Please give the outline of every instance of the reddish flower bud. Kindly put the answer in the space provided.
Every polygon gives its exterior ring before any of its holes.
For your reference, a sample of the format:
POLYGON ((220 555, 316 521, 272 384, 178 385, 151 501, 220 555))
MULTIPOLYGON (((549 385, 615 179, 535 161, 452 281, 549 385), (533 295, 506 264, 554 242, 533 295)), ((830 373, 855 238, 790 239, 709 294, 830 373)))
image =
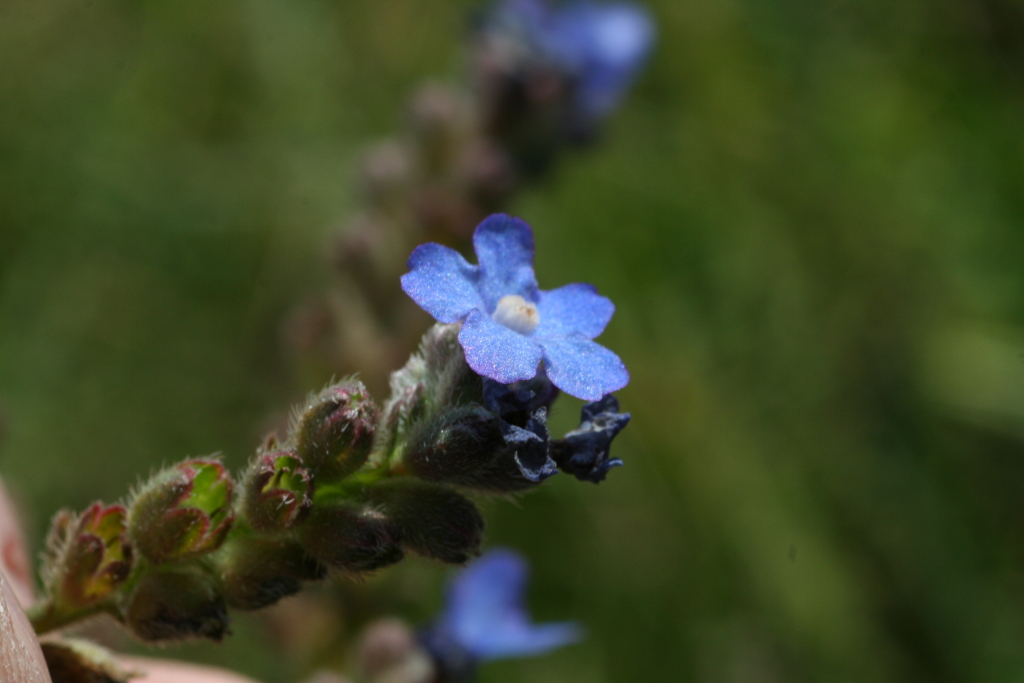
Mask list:
POLYGON ((78 516, 66 511, 59 512, 51 526, 44 576, 52 598, 59 604, 72 607, 84 607, 95 603, 108 595, 128 578, 132 565, 132 549, 126 534, 126 509, 120 505, 106 506, 97 501, 78 516))
POLYGON ((305 517, 312 505, 314 488, 312 475, 303 467, 300 459, 291 450, 257 454, 251 462, 242 487, 242 511, 250 525, 256 530, 266 532, 282 531, 290 528, 305 517))
POLYGON ((213 551, 222 544, 235 520, 231 508, 234 485, 222 464, 214 460, 189 460, 159 473, 136 493, 130 507, 128 524, 130 536, 137 550, 151 562, 160 563, 197 557, 213 551))
POLYGON ((328 387, 310 400, 295 420, 294 433, 295 452, 316 477, 327 480, 337 480, 345 477, 359 469, 366 461, 373 448, 375 429, 381 414, 362 383, 357 381, 351 381, 328 387))

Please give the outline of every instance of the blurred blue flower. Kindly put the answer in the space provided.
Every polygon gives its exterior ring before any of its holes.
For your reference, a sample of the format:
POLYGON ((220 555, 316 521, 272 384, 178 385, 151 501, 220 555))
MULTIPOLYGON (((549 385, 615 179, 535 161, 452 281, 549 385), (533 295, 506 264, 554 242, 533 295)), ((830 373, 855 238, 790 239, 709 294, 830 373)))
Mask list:
POLYGON ((490 24, 491 30, 513 38, 524 46, 533 60, 551 64, 575 82, 575 105, 580 115, 597 119, 603 118, 615 108, 643 66, 654 42, 655 31, 653 19, 648 11, 639 5, 625 2, 600 3, 589 0, 578 0, 552 5, 544 0, 505 0, 494 11, 490 24))
POLYGON ((463 323, 458 337, 469 366, 478 374, 504 384, 534 378, 541 360, 552 383, 566 393, 587 400, 596 400, 628 384, 629 374, 617 355, 591 340, 603 331, 614 311, 614 304, 588 284, 572 284, 550 291, 539 291, 533 269, 534 245, 532 230, 524 221, 498 213, 485 219, 475 230, 473 240, 479 266, 470 265, 458 252, 433 242, 416 247, 408 261, 410 272, 401 277, 402 289, 421 307, 441 323, 463 323))
POLYGON ((583 634, 578 624, 569 622, 552 623, 536 625, 531 623, 523 606, 523 597, 528 571, 527 563, 518 553, 504 549, 494 549, 471 563, 456 576, 450 584, 444 610, 438 619, 421 634, 421 642, 434 657, 442 673, 442 680, 451 681, 467 680, 478 663, 497 659, 536 656, 579 640, 583 634))
POLYGON ((598 401, 584 405, 581 412, 581 423, 579 428, 570 432, 562 439, 551 442, 551 455, 561 470, 572 474, 582 481, 602 482, 609 470, 624 463, 621 459, 610 457, 610 449, 613 439, 630 421, 630 413, 619 413, 619 403, 614 396, 609 395, 598 401))

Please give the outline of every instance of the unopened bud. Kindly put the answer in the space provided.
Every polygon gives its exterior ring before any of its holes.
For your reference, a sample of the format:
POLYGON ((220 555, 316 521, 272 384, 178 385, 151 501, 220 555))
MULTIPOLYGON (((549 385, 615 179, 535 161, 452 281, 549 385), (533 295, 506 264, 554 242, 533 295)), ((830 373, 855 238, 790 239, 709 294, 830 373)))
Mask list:
POLYGON ((404 457, 405 465, 417 476, 426 480, 470 486, 482 483, 478 481, 483 469, 505 445, 498 419, 491 413, 478 406, 470 406, 452 410, 424 423, 411 435, 404 457))
POLYGON ((137 550, 151 562, 160 563, 196 557, 213 551, 222 544, 233 524, 234 516, 231 510, 234 485, 222 464, 214 460, 189 460, 159 473, 139 490, 131 504, 128 523, 130 536, 137 550))
POLYGON ((291 540, 268 539, 255 537, 249 537, 230 542, 223 550, 220 565, 225 597, 228 605, 237 609, 254 610, 274 604, 280 599, 299 592, 302 581, 310 581, 322 578, 326 570, 321 564, 307 554, 299 544, 291 540))
POLYGON ((51 528, 43 573, 52 598, 63 606, 82 607, 93 604, 107 596, 127 579, 132 567, 132 549, 126 538, 126 509, 120 505, 106 506, 97 501, 78 516, 62 510, 55 518, 51 528))
POLYGON ((399 562, 403 556, 398 529, 388 518, 371 508, 339 504, 316 506, 299 530, 299 539, 306 551, 326 565, 345 571, 357 573, 375 570, 399 562))
POLYGON ((373 448, 375 428, 380 416, 379 410, 363 384, 357 381, 351 381, 328 387, 310 400, 296 419, 294 429, 296 453, 315 476, 328 480, 338 480, 356 471, 364 464, 373 448))
POLYGON ((377 504, 398 529, 402 546, 418 554, 452 564, 462 564, 478 553, 482 538, 484 521, 476 506, 466 498, 450 488, 405 478, 398 478, 366 488, 366 495, 370 501, 377 504))
POLYGON ((203 568, 186 564, 153 570, 142 577, 129 598, 124 613, 124 622, 131 632, 143 641, 154 642, 201 638, 220 641, 228 631, 229 623, 226 605, 216 580, 203 568))
POLYGON ((246 519, 254 529, 265 532, 282 531, 292 527, 304 517, 312 506, 313 486, 312 475, 305 469, 297 455, 290 450, 257 454, 251 463, 242 486, 242 510, 246 519))

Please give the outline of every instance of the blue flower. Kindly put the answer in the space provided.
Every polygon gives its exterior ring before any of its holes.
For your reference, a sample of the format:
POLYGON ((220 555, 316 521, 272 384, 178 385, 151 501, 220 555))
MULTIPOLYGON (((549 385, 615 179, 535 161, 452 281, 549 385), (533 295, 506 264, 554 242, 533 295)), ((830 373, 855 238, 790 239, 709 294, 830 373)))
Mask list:
POLYGON ((490 26, 495 32, 512 37, 527 48, 532 58, 543 63, 549 63, 575 81, 575 104, 580 114, 597 119, 603 118, 615 108, 645 62, 654 41, 654 23, 649 13, 639 5, 624 2, 598 3, 587 0, 577 0, 553 6, 543 0, 505 0, 494 13, 490 26))
POLYGON ((418 305, 442 323, 463 323, 458 336, 468 364, 476 373, 504 384, 534 378, 541 361, 552 383, 567 394, 593 401, 628 384, 629 374, 617 355, 591 340, 603 332, 614 311, 614 304, 588 284, 570 284, 548 292, 538 289, 533 269, 534 242, 531 228, 521 220, 497 213, 484 220, 477 228, 472 239, 480 265, 470 265, 458 252, 433 242, 416 247, 408 261, 410 272, 401 277, 402 288, 418 305))
POLYGON ((499 428, 506 445, 511 449, 515 463, 521 473, 529 482, 538 483, 558 473, 558 466, 550 456, 550 437, 547 425, 547 414, 550 404, 558 393, 541 370, 533 380, 508 386, 485 378, 483 393, 485 406, 498 417, 499 428))
POLYGON ((565 622, 536 625, 531 623, 523 606, 523 596, 528 570, 526 561, 517 553, 503 549, 494 549, 471 563, 456 576, 449 586, 444 610, 436 622, 421 634, 421 641, 437 662, 444 680, 465 680, 477 663, 504 658, 515 658, 539 655, 579 640, 582 634, 578 624, 565 622))
POLYGON ((551 441, 551 456, 562 470, 572 474, 582 481, 601 482, 611 468, 623 465, 622 459, 610 458, 610 449, 613 438, 629 423, 630 413, 619 413, 619 403, 614 396, 609 395, 598 401, 584 405, 581 412, 581 423, 579 428, 568 433, 563 439, 551 441))

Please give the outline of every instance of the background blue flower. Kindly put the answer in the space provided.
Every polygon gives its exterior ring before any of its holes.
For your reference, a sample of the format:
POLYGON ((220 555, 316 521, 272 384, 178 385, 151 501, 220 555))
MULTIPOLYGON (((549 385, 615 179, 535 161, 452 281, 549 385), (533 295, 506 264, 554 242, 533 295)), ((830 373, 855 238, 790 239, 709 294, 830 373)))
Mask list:
POLYGON ((421 641, 434 656, 445 680, 457 680, 466 676, 476 663, 505 658, 525 657, 539 655, 579 640, 583 633, 577 623, 561 622, 536 625, 531 623, 522 603, 529 568, 525 559, 515 552, 505 549, 494 549, 468 565, 451 581, 444 610, 435 623, 421 634, 421 641))
POLYGON ((574 105, 578 116, 594 119, 603 118, 615 108, 645 62, 654 40, 654 23, 648 11, 639 5, 631 3, 599 3, 582 0, 559 4, 551 4, 542 0, 507 0, 495 10, 490 23, 491 30, 513 38, 525 49, 522 59, 550 65, 573 80, 575 91, 574 105))
POLYGON ((486 218, 476 229, 473 240, 479 266, 470 265, 458 252, 433 242, 419 246, 407 261, 411 271, 401 277, 403 291, 441 323, 462 323, 459 339, 471 368, 479 374, 505 384, 534 377, 541 360, 552 383, 566 393, 587 400, 596 400, 628 384, 629 374, 617 355, 591 340, 603 331, 614 311, 614 304, 588 284, 571 284, 548 292, 538 289, 533 269, 534 242, 531 228, 523 221, 499 213, 486 218))

